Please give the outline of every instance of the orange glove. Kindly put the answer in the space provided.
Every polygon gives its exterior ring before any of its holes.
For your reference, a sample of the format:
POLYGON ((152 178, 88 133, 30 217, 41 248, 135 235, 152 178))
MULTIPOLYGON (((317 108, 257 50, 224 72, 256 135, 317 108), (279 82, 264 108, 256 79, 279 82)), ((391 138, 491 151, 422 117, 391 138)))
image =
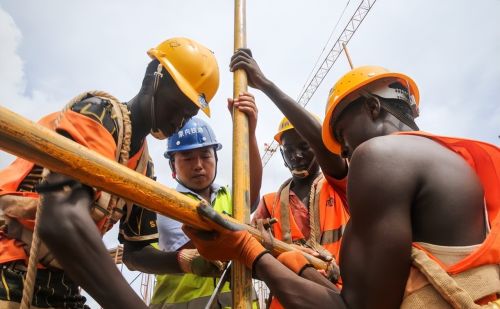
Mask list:
POLYGON ((247 231, 228 221, 227 221, 208 205, 202 204, 198 209, 198 213, 205 218, 212 231, 203 231, 185 225, 181 228, 192 241, 202 256, 210 260, 219 260, 224 261, 233 260, 237 260, 241 262, 249 268, 252 268, 254 261, 268 251, 247 231))
POLYGON ((309 262, 304 255, 297 251, 290 251, 280 254, 277 259, 281 262, 281 263, 294 272, 299 275, 306 267, 313 266, 309 262))

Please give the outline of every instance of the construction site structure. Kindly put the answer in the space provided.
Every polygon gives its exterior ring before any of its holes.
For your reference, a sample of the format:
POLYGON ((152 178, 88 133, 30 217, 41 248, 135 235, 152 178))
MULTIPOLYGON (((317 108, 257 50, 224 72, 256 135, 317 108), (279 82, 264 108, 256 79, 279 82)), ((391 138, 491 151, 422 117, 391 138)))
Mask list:
MULTIPOLYGON (((335 43, 315 73, 313 77, 307 80, 302 91, 299 95, 297 101, 299 104, 305 107, 313 96, 320 85, 328 73, 335 63, 347 44, 350 40, 377 0, 362 0, 355 12, 337 39, 335 43)), ((270 144, 266 142, 262 159, 263 167, 265 167, 279 146, 277 142, 273 140, 270 144)))

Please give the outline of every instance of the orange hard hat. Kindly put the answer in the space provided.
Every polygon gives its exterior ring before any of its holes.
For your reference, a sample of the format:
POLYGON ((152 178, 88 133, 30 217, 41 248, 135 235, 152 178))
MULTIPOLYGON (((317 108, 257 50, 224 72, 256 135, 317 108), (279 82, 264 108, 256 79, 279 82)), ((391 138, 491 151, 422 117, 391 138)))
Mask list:
POLYGON ((418 115, 419 97, 419 91, 415 82, 409 77, 401 73, 393 72, 379 66, 362 66, 352 70, 340 78, 333 87, 330 92, 326 107, 326 113, 322 128, 322 138, 325 145, 330 151, 336 154, 341 154, 341 146, 335 137, 331 128, 331 124, 349 104, 358 98, 362 95, 362 89, 366 92, 373 93, 383 98, 394 98, 403 99, 409 103, 415 117, 418 115), (402 86, 406 88, 408 92, 389 88, 388 85, 396 82, 400 82, 402 86))
POLYGON ((156 47, 151 49, 147 52, 150 57, 158 60, 169 73, 175 81, 180 90, 195 104, 204 111, 207 116, 210 116, 210 110, 208 104, 214 96, 219 86, 219 70, 217 62, 213 52, 201 44, 191 39, 179 37, 166 40, 156 47))

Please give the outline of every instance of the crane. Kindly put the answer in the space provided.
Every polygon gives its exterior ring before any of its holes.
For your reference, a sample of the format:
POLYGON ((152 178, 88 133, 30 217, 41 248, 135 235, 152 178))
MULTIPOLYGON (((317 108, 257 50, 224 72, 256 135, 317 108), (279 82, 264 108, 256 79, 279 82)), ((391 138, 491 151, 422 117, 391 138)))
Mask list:
MULTIPOLYGON (((298 97, 297 103, 305 107, 316 91, 336 61, 346 45, 350 40, 377 0, 362 0, 351 18, 337 39, 335 43, 317 70, 312 78, 307 80, 303 88, 303 90, 298 97)), ((265 144, 265 150, 262 159, 263 167, 265 167, 279 146, 277 142, 273 140, 270 144, 268 143, 265 144)))

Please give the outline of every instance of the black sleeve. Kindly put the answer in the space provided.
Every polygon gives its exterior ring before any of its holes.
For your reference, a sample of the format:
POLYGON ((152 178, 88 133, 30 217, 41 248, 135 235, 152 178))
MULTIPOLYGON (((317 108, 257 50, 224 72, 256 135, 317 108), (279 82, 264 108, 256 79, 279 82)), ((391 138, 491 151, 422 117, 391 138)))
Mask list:
MULTIPOLYGON (((120 243, 131 242, 135 244, 142 245, 158 242, 158 236, 159 236, 156 223, 156 213, 140 206, 134 204, 127 219, 127 205, 124 209, 124 214, 120 221, 119 234, 118 239, 120 243)), ((148 162, 147 176, 153 178, 153 166, 152 161, 148 162)))
POLYGON ((72 106, 71 110, 78 113, 88 117, 100 123, 113 137, 116 143, 118 140, 118 127, 117 118, 114 113, 112 104, 107 100, 97 97, 95 97, 89 94, 81 100, 81 101, 76 103, 72 106))

